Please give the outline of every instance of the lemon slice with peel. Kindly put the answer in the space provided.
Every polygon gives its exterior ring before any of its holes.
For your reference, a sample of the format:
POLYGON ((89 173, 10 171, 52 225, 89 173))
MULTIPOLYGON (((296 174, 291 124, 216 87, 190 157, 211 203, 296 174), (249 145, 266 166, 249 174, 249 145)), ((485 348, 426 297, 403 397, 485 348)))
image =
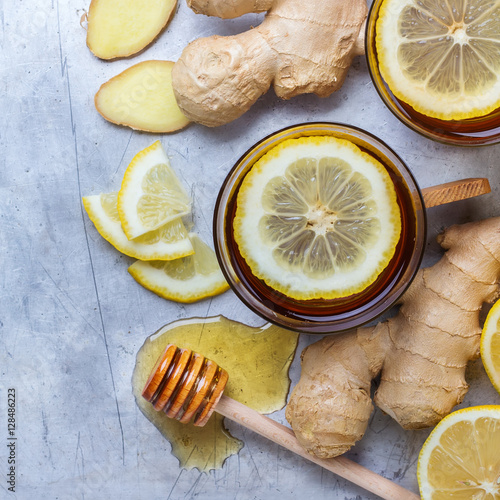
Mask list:
POLYGON ((442 420, 431 433, 424 444, 419 456, 417 472, 422 500, 444 500, 453 499, 496 500, 500 498, 500 406, 477 406, 453 412, 442 420))
POLYGON ((292 298, 303 300, 319 298, 332 299, 357 293, 373 283, 392 258, 400 236, 401 220, 395 190, 389 174, 382 164, 349 141, 327 136, 315 136, 286 140, 272 149, 256 162, 242 182, 237 198, 237 208, 234 221, 234 235, 241 254, 254 274, 272 288, 292 298))
POLYGON ((137 261, 129 267, 129 271, 136 281, 149 290, 164 298, 179 302, 190 303, 225 292, 229 287, 220 269, 214 251, 194 233, 190 233, 189 237, 194 249, 194 254, 180 259, 169 261, 153 261, 147 262, 137 261))
POLYGON ((486 371, 493 385, 500 394, 500 299, 494 305, 489 312, 485 321, 482 332, 480 349, 481 353, 481 358, 486 371))
POLYGON ((376 43, 380 72, 395 96, 427 116, 445 120, 460 120, 485 115, 500 107, 500 3, 496 0, 441 0, 384 0, 381 5, 376 26, 376 43))
POLYGON ((142 260, 166 260, 177 259, 192 254, 194 251, 186 229, 181 218, 177 218, 154 231, 149 232, 133 240, 129 240, 123 231, 117 209, 117 191, 103 194, 87 196, 83 198, 84 207, 89 217, 92 221, 100 235, 118 250, 126 255, 142 260))
POLYGON ((126 169, 118 196, 118 212, 124 232, 130 240, 158 228, 168 222, 190 213, 191 209, 191 200, 171 167, 167 156, 160 142, 156 140, 154 144, 138 153, 126 169))

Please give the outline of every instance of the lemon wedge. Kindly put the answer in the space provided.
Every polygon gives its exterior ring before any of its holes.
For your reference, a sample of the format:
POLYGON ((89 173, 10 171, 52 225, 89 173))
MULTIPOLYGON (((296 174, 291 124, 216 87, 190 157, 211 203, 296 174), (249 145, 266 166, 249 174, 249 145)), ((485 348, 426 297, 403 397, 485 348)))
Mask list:
POLYGON ((444 500, 453 499, 496 500, 500 498, 500 406, 478 406, 457 411, 444 418, 431 433, 424 444, 419 456, 417 471, 422 500, 444 500))
POLYGON ((133 239, 146 233, 157 229, 168 222, 190 213, 191 209, 191 200, 171 167, 167 156, 160 142, 156 140, 154 144, 138 153, 133 159, 125 171, 118 197, 117 207, 123 230, 128 239, 133 239))
POLYGON ((177 259, 192 254, 194 251, 186 229, 181 218, 175 219, 156 230, 145 234, 133 240, 129 240, 123 231, 117 209, 118 192, 111 192, 83 197, 83 204, 87 213, 100 235, 119 251, 131 257, 142 260, 166 260, 177 259))
POLYGON ((269 151, 255 163, 243 181, 237 196, 237 208, 234 220, 234 236, 240 252, 255 276, 274 289, 290 297, 303 300, 319 298, 332 299, 357 293, 373 283, 392 258, 400 236, 401 220, 395 190, 389 174, 382 164, 349 141, 327 136, 315 136, 286 140, 269 151))
POLYGON ((485 321, 482 332, 480 348, 482 362, 489 377, 496 390, 500 393, 500 299, 494 305, 489 312, 485 321))
POLYGON ((194 254, 180 259, 169 261, 153 261, 147 262, 137 261, 129 267, 129 272, 137 282, 149 290, 164 298, 179 302, 190 303, 225 292, 229 287, 223 275, 214 252, 196 233, 190 233, 189 237, 194 249, 194 254))
POLYGON ((431 117, 446 120, 461 120, 485 115, 500 107, 500 3, 494 0, 441 0, 384 0, 381 5, 376 26, 376 46, 381 74, 396 97, 410 105, 417 111, 431 117))

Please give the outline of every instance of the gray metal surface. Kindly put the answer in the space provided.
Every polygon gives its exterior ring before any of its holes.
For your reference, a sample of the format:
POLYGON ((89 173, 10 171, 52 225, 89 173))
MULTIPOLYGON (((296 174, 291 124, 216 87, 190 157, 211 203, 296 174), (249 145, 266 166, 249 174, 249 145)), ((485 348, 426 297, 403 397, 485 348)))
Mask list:
MULTIPOLYGON (((288 102, 279 101, 270 91, 241 120, 213 130, 194 124, 177 134, 156 136, 114 126, 102 119, 94 109, 93 96, 103 82, 136 62, 153 58, 176 60, 185 44, 199 36, 236 33, 258 23, 262 17, 250 14, 239 20, 223 21, 193 14, 182 0, 173 21, 152 46, 133 59, 103 63, 88 51, 80 18, 89 2, 30 1, 1 2, 0 121, 0 241, 1 245, 0 354, 0 497, 23 499, 267 499, 271 498, 370 499, 375 497, 234 424, 228 427, 246 443, 242 451, 228 460, 223 469, 208 474, 180 469, 169 445, 139 411, 133 399, 130 381, 136 354, 146 337, 173 319, 221 314, 255 326, 263 322, 241 304, 232 292, 188 306, 166 301, 141 288, 126 271, 132 260, 118 253, 100 237, 82 209, 81 197, 117 189, 124 170, 135 153, 160 138, 194 200, 194 218, 197 231, 209 242, 216 192, 233 163, 257 140, 284 126, 315 120, 339 121, 361 127, 383 139, 407 162, 422 187, 465 177, 488 176, 493 194, 429 211, 429 242, 424 264, 432 263, 440 256, 434 237, 444 226, 500 214, 500 146, 466 149, 434 143, 403 127, 384 106, 373 88, 363 57, 356 60, 342 89, 327 100, 305 95, 288 102), (16 392, 15 423, 15 493, 8 491, 8 388, 16 392)), ((376 410, 363 440, 347 456, 412 490, 417 491, 416 468, 417 454, 429 431, 405 432, 387 416, 376 410)), ((500 397, 489 383, 479 360, 467 370, 471 388, 462 406, 500 403, 500 397)), ((295 384, 300 370, 298 356, 290 373, 295 384)), ((302 335, 299 350, 316 338, 302 335)), ((285 422, 282 410, 271 417, 285 422)))

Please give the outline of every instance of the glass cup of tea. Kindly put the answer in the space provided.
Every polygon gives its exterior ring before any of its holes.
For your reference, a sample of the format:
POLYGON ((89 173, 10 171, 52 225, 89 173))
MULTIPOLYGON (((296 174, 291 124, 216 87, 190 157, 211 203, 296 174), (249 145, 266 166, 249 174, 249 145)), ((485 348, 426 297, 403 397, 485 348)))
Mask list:
MULTIPOLYGON (((368 15, 365 38, 365 48, 368 67, 370 75, 376 90, 387 107, 399 120, 411 129, 428 138, 447 144, 465 146, 477 146, 494 144, 500 142, 500 108, 481 116, 457 120, 445 120, 432 117, 417 111, 409 104, 403 100, 397 98, 382 75, 379 62, 381 56, 378 52, 377 47, 377 23, 379 19, 382 6, 386 0, 374 0, 372 4, 368 15)), ((436 8, 439 9, 439 2, 436 2, 436 8)), ((422 14, 422 19, 426 16, 422 14)), ((392 64, 392 59, 388 62, 392 64)), ((393 64, 398 64, 395 60, 393 64)))
POLYGON ((265 319, 282 327, 306 333, 328 334, 347 330, 369 322, 386 311, 394 305, 410 284, 420 265, 426 240, 426 215, 421 192, 411 172, 401 159, 385 144, 374 136, 358 128, 341 124, 320 122, 301 124, 275 132, 254 145, 238 160, 224 181, 217 199, 214 217, 214 246, 221 268, 231 288, 246 306, 265 319), (387 171, 394 185, 401 218, 401 231, 394 255, 388 264, 375 281, 359 292, 351 295, 332 299, 317 298, 305 300, 296 299, 276 290, 255 275, 243 256, 235 239, 234 225, 238 193, 244 179, 258 160, 273 148, 286 140, 311 136, 328 136, 349 141, 382 164, 387 171))

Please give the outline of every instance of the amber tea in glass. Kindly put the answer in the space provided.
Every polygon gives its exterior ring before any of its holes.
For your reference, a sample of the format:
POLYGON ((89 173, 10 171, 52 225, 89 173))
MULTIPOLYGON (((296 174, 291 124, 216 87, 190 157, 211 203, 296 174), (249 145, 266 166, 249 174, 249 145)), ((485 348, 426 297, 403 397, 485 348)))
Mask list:
POLYGON ((500 142, 500 108, 484 116, 460 120, 442 120, 430 117, 416 111, 413 107, 396 97, 392 92, 380 73, 378 62, 378 57, 376 45, 376 25, 381 5, 384 0, 374 0, 368 16, 365 39, 365 48, 369 72, 376 90, 390 111, 402 122, 411 129, 431 139, 448 144, 464 146, 475 146, 495 144, 500 142))
POLYGON ((395 153, 373 136, 359 129, 339 124, 323 123, 310 123, 284 129, 262 140, 247 152, 237 163, 224 182, 217 201, 214 222, 215 249, 222 269, 233 290, 244 303, 262 317, 281 326, 306 333, 334 333, 358 326, 372 320, 392 306, 405 290, 419 267, 425 241, 425 212, 420 192, 411 173, 395 153), (272 148, 284 140, 311 135, 332 136, 350 141, 384 165, 393 181, 401 214, 402 230, 395 254, 386 268, 372 284, 359 293, 335 299, 296 300, 276 291, 254 275, 242 256, 234 239, 233 224, 236 208, 238 190, 245 176, 256 161, 272 148))

